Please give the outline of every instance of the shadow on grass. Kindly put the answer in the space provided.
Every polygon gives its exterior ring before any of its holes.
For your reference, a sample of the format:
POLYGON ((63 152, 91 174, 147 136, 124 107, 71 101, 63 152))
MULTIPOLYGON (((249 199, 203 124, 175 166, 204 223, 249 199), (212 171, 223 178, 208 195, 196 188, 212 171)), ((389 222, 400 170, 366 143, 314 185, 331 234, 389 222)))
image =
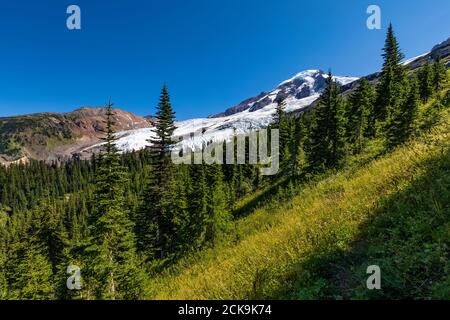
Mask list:
POLYGON ((294 183, 298 182, 298 180, 294 178, 290 178, 292 179, 279 180, 274 183, 266 188, 263 192, 253 198, 240 207, 233 211, 233 217, 238 218, 244 217, 252 213, 257 209, 260 208, 269 203, 273 203, 280 195, 280 190, 284 190, 288 187, 290 180, 294 183))
POLYGON ((312 254, 311 258, 299 265, 283 279, 284 287, 266 292, 263 284, 257 285, 253 297, 260 298, 285 299, 450 299, 450 150, 443 149, 441 154, 424 165, 424 173, 412 179, 407 187, 383 201, 371 215, 370 219, 360 227, 358 239, 345 250, 317 250, 328 254, 312 254), (366 286, 366 280, 370 275, 366 271, 369 265, 378 265, 381 269, 381 290, 369 290, 366 286))

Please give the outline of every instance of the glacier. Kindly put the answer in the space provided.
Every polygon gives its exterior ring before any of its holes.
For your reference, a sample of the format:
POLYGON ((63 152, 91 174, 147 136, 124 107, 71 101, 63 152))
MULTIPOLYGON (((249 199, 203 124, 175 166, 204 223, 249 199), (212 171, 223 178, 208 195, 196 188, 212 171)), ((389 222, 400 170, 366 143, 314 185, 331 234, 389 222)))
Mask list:
MULTIPOLYGON (((219 116, 204 118, 198 118, 175 122, 176 129, 174 133, 175 139, 183 137, 179 145, 195 151, 200 150, 207 144, 211 142, 218 142, 229 141, 236 135, 246 134, 251 131, 266 128, 272 121, 277 105, 277 99, 282 98, 285 102, 285 112, 291 112, 301 110, 309 106, 318 99, 325 87, 325 81, 329 75, 319 70, 304 70, 293 77, 280 83, 275 89, 254 99, 248 99, 248 103, 240 107, 244 109, 226 116, 219 116)), ((123 152, 137 151, 151 145, 148 141, 154 134, 151 127, 119 132, 118 131, 116 144, 119 150, 123 152)), ((345 85, 360 79, 355 77, 333 76, 339 85, 345 85)))

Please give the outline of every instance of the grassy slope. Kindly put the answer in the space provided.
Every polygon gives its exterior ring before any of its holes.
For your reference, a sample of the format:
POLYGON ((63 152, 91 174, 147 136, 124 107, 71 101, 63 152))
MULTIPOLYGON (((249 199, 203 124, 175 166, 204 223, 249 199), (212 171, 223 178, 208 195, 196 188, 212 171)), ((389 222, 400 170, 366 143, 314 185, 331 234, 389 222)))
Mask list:
POLYGON ((154 278, 149 285, 148 297, 159 299, 235 299, 258 298, 313 298, 430 297, 448 297, 449 279, 445 279, 449 264, 450 180, 449 155, 450 115, 449 110, 443 110, 441 122, 420 138, 355 170, 343 170, 316 182, 305 185, 291 203, 278 206, 263 206, 237 223, 236 233, 241 236, 233 245, 223 245, 208 251, 198 258, 185 261, 173 271, 154 278), (365 268, 371 264, 379 264, 382 270, 382 290, 376 292, 365 290, 365 268))

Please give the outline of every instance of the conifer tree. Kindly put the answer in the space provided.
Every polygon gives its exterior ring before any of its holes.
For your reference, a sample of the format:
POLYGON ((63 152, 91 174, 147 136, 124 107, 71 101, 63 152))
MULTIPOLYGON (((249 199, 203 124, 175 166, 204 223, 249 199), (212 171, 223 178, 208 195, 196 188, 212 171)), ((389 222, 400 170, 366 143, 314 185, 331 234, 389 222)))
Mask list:
POLYGON ((277 99, 276 102, 277 106, 276 107, 275 112, 273 116, 273 127, 275 128, 279 128, 282 124, 286 116, 285 111, 285 106, 286 104, 284 100, 282 99, 277 99))
POLYGON ((410 81, 408 93, 406 100, 402 103, 401 107, 391 114, 390 124, 387 128, 386 135, 387 148, 392 148, 406 141, 411 135, 413 131, 414 123, 417 113, 419 103, 419 99, 418 86, 417 80, 414 76, 410 81))
POLYGON ((330 71, 326 80, 326 87, 314 112, 313 124, 311 129, 309 151, 309 165, 313 171, 320 171, 326 168, 337 167, 340 163, 344 154, 343 150, 344 144, 343 110, 342 101, 339 95, 340 90, 330 71))
POLYGON ((279 129, 279 149, 280 173, 285 173, 292 174, 292 161, 293 135, 292 126, 285 112, 285 102, 283 99, 279 99, 276 101, 277 105, 273 118, 272 129, 279 129))
POLYGON ((146 255, 147 259, 155 258, 160 259, 168 258, 173 252, 175 245, 177 223, 176 222, 182 214, 176 204, 178 195, 175 193, 176 181, 174 175, 174 168, 168 153, 174 144, 172 136, 175 129, 174 121, 175 115, 171 105, 170 98, 166 85, 164 85, 161 94, 156 115, 156 122, 154 132, 156 136, 150 139, 149 153, 152 161, 151 166, 152 172, 146 187, 137 219, 138 249, 146 255))
POLYGON ((37 237, 40 244, 44 245, 48 252, 47 255, 52 267, 52 271, 55 272, 57 267, 61 260, 64 248, 67 244, 67 234, 63 225, 63 220, 59 213, 56 209, 55 204, 51 204, 46 200, 39 202, 39 205, 33 210, 31 228, 36 228, 37 224, 39 227, 35 235, 37 237))
MULTIPOLYGON (((227 198, 227 204, 229 208, 234 208, 235 203, 237 199, 238 190, 237 183, 237 165, 233 164, 231 165, 226 165, 223 167, 224 179, 226 182, 227 186, 227 190, 226 194, 227 198)), ((230 147, 231 144, 227 143, 227 148, 231 148, 230 147)))
POLYGON ((174 202, 172 207, 174 213, 172 222, 174 231, 174 236, 172 248, 173 256, 175 259, 179 257, 192 248, 189 239, 189 234, 187 233, 190 221, 189 202, 187 197, 188 195, 188 186, 190 186, 189 167, 183 164, 177 164, 176 169, 175 182, 173 186, 174 202))
POLYGON ((304 172, 307 166, 306 141, 307 143, 307 129, 305 123, 305 116, 303 115, 295 120, 294 125, 294 139, 292 145, 292 159, 291 163, 292 167, 292 174, 296 176, 304 172))
POLYGON ((445 66, 440 57, 439 58, 438 56, 433 65, 433 89, 438 95, 447 81, 447 75, 445 66))
POLYGON ((23 255, 18 263, 13 286, 11 288, 11 298, 16 299, 45 300, 54 299, 55 286, 53 280, 52 268, 51 264, 48 260, 45 250, 42 246, 37 243, 33 242, 28 244, 23 255))
POLYGON ((347 141, 350 145, 352 152, 360 153, 368 136, 372 135, 374 128, 373 107, 374 109, 375 92, 367 79, 362 79, 359 84, 358 88, 356 90, 351 96, 349 100, 349 107, 347 110, 347 114, 346 133, 347 141))
POLYGON ((205 169, 205 164, 195 164, 190 166, 190 186, 188 186, 189 202, 188 213, 189 211, 189 226, 187 233, 193 248, 200 248, 205 243, 206 237, 206 230, 208 222, 208 194, 205 169))
POLYGON ((173 138, 173 133, 176 128, 174 124, 175 116, 175 112, 173 111, 167 86, 164 83, 161 93, 156 116, 156 123, 154 131, 157 137, 149 139, 150 144, 151 155, 157 159, 154 161, 155 170, 163 170, 167 165, 167 154, 174 143, 173 138))
POLYGON ((421 69, 418 74, 419 75, 420 89, 420 96, 421 100, 425 103, 430 99, 433 94, 434 90, 434 84, 433 82, 435 77, 434 76, 433 68, 431 64, 432 63, 427 62, 421 69))
POLYGON ((403 115, 402 117, 404 122, 402 134, 404 138, 401 140, 405 141, 412 135, 414 127, 414 123, 418 113, 419 103, 419 99, 418 80, 414 75, 410 80, 409 90, 407 97, 403 105, 403 115))
POLYGON ((214 245, 221 234, 224 234, 230 226, 231 216, 227 209, 226 196, 224 189, 223 178, 223 172, 219 164, 213 164, 208 167, 208 177, 207 177, 209 188, 207 196, 207 214, 206 237, 206 241, 214 245))
POLYGON ((86 242, 82 243, 74 242, 69 241, 63 251, 62 256, 55 272, 54 273, 54 280, 56 285, 55 294, 57 299, 65 300, 94 299, 100 297, 95 295, 95 290, 96 292, 98 284, 95 279, 96 275, 91 275, 91 278, 87 277, 85 282, 83 277, 84 273, 89 270, 90 264, 93 261, 85 254, 86 242), (80 275, 81 279, 77 280, 81 282, 81 290, 69 290, 67 286, 68 277, 75 275, 67 272, 69 267, 70 266, 76 266, 80 268, 80 275))
MULTIPOLYGON (((9 290, 6 275, 7 270, 6 267, 6 256, 4 243, 5 239, 3 237, 1 233, 0 236, 0 300, 4 300, 7 298, 9 290)), ((4 228, 6 227, 2 220, 2 210, 0 207, 0 227, 3 233, 4 228)))
POLYGON ((124 186, 127 179, 125 169, 121 164, 119 155, 115 144, 114 125, 112 104, 110 101, 106 108, 107 119, 104 152, 99 159, 96 178, 95 207, 91 223, 90 238, 91 245, 88 249, 92 259, 88 266, 87 279, 95 280, 97 284, 96 293, 97 298, 108 299, 135 299, 140 297, 142 290, 142 273, 135 246, 135 237, 132 231, 133 225, 124 204, 124 186))
POLYGON ((374 112, 375 118, 379 123, 383 123, 387 118, 390 112, 399 107, 400 101, 402 94, 402 89, 405 73, 404 67, 401 65, 401 61, 404 57, 400 50, 398 43, 393 30, 392 24, 390 24, 388 29, 382 56, 384 60, 380 76, 380 80, 377 86, 377 99, 374 112))

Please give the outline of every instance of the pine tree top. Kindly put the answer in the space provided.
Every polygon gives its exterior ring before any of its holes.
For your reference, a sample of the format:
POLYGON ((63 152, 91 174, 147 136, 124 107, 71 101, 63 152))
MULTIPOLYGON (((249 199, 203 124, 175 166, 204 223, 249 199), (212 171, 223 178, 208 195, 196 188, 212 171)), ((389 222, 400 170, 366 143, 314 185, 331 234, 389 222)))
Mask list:
POLYGON ((105 108, 106 110, 106 135, 107 136, 102 139, 107 143, 105 144, 106 154, 113 154, 117 153, 117 148, 115 144, 115 142, 117 139, 115 135, 114 126, 115 123, 114 118, 114 112, 112 107, 114 104, 111 100, 111 98, 110 98, 105 108))
POLYGON ((172 139, 173 134, 176 128, 174 124, 175 118, 175 112, 173 111, 167 86, 164 84, 162 88, 159 102, 157 107, 156 118, 156 122, 154 130, 156 137, 149 140, 153 145, 152 149, 156 151, 163 152, 167 151, 168 149, 174 142, 172 139))
POLYGON ((392 24, 390 22, 388 29, 382 56, 384 59, 383 69, 382 72, 386 72, 387 68, 394 68, 399 65, 401 61, 404 57, 404 54, 400 50, 400 48, 394 32, 392 24))

